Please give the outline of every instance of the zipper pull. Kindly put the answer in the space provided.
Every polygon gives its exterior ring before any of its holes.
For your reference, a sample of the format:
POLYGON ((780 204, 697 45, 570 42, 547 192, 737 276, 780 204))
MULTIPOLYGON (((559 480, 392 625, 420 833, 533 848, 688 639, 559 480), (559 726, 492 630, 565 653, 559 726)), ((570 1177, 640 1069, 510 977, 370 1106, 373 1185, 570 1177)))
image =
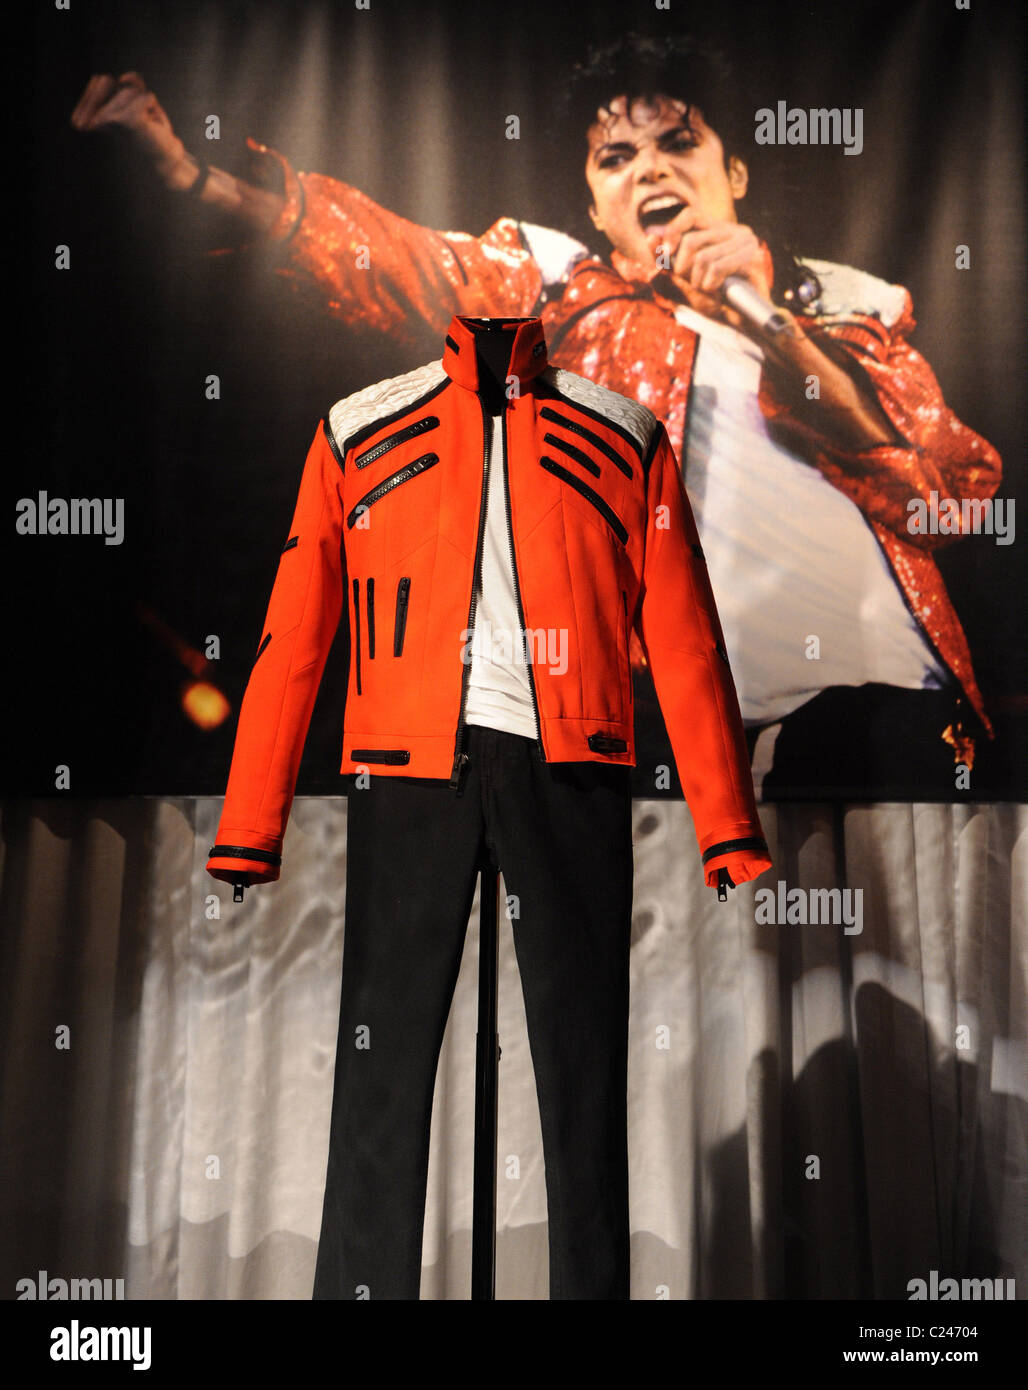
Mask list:
POLYGON ((460 752, 455 757, 449 782, 450 788, 456 790, 457 795, 461 795, 463 789, 462 785, 467 765, 471 759, 466 752, 460 752))

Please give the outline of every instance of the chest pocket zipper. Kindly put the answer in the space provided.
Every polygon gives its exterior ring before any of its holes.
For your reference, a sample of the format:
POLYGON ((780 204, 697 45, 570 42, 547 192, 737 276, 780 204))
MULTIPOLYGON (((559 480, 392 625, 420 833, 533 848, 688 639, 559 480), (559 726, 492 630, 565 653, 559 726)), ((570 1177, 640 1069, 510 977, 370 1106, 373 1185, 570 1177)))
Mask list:
POLYGON ((361 677, 361 643, 360 620, 360 586, 359 579, 354 577, 352 581, 352 587, 354 614, 353 643, 355 668, 355 678, 356 692, 358 696, 362 694, 361 677))
POLYGON ((438 463, 440 457, 434 453, 428 453, 408 464, 384 480, 364 495, 346 517, 347 528, 352 528, 363 511, 371 506, 394 489, 438 463))
POLYGON ((400 577, 398 582, 396 599, 394 629, 394 656, 398 657, 402 654, 407 616, 411 577, 400 577))
POLYGON ((354 467, 360 469, 367 466, 401 443, 437 427, 440 419, 434 416, 428 416, 387 437, 371 448, 358 455, 354 460, 354 467))
POLYGON ((628 539, 628 531, 618 516, 604 499, 590 486, 554 460, 544 455, 539 460, 541 466, 571 486, 595 508, 618 537, 622 544, 626 546, 628 539))

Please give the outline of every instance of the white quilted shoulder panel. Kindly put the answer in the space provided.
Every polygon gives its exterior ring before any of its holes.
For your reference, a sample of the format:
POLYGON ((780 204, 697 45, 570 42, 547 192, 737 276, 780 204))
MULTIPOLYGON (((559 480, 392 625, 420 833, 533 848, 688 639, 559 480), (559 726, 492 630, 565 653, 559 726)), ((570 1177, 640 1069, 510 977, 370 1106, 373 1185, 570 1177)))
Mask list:
POLYGON ((440 359, 403 374, 373 384, 337 401, 328 412, 329 424, 341 453, 345 449, 347 439, 377 420, 386 418, 413 402, 444 380, 447 376, 440 359))
POLYGON ((816 272, 822 284, 822 295, 813 307, 819 315, 826 317, 840 316, 844 317, 855 312, 878 318, 887 327, 892 327, 901 315, 906 294, 904 287, 887 281, 855 267, 802 256, 799 261, 816 272))
POLYGON ((637 401, 570 371, 550 365, 542 374, 561 394, 608 418, 633 436, 645 452, 658 421, 654 413, 637 401))
POLYGON ((572 268, 578 261, 588 258, 590 253, 585 245, 563 232, 534 223, 519 221, 518 226, 522 241, 539 268, 544 287, 562 284, 569 276, 572 268))

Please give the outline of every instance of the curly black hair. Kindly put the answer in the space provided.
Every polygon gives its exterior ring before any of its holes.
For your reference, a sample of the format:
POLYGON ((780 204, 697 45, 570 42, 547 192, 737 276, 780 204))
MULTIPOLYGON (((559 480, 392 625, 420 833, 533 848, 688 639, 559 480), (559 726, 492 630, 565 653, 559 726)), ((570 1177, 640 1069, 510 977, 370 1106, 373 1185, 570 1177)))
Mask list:
MULTIPOLYGON (((733 155, 745 162, 750 176, 745 200, 746 220, 768 245, 774 266, 774 298, 798 312, 821 291, 815 275, 799 263, 782 227, 782 208, 798 199, 798 190, 789 183, 785 170, 771 168, 771 157, 755 143, 753 111, 739 95, 746 85, 737 67, 715 43, 694 34, 679 34, 660 38, 629 31, 608 44, 592 47, 582 59, 573 64, 558 88, 549 138, 552 152, 566 161, 569 138, 585 143, 587 129, 616 95, 651 100, 659 94, 686 102, 688 120, 697 109, 722 142, 726 170, 733 155)), ((600 250, 595 232, 582 216, 574 232, 595 249, 600 250)))

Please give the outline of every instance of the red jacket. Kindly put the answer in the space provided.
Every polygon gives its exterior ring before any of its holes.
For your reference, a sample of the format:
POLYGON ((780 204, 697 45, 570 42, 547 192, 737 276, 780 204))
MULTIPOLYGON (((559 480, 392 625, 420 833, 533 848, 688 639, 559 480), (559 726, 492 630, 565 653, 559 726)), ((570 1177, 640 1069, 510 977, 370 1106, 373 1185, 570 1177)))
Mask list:
MULTIPOLYGON (((675 304, 662 271, 633 263, 614 250, 607 265, 566 235, 505 216, 480 235, 434 231, 397 215, 344 181, 295 169, 281 153, 250 139, 248 143, 260 182, 279 182, 285 197, 282 213, 265 240, 280 243, 279 274, 315 305, 344 320, 413 348, 426 324, 441 336, 451 315, 540 314, 554 362, 645 404, 665 423, 675 451, 682 457, 697 334, 674 318, 675 304)), ((998 488, 1002 467, 996 450, 948 409, 932 369, 908 341, 916 323, 908 291, 852 267, 811 261, 826 288, 823 301, 801 316, 807 333, 844 355, 873 391, 903 443, 849 451, 808 429, 778 397, 766 372, 762 378, 759 406, 788 444, 858 505, 889 563, 894 579, 929 643, 963 690, 959 703, 974 710, 990 737, 993 729, 974 673, 968 643, 931 551, 958 538, 955 534, 910 534, 907 507, 913 497, 991 498, 998 488)), ((973 721, 939 731, 961 760, 974 761, 973 721)))
POLYGON ((539 318, 504 321, 515 330, 508 374, 518 385, 502 413, 502 457, 491 457, 492 424, 479 391, 474 319, 453 316, 441 360, 345 397, 331 408, 312 440, 239 720, 223 813, 207 867, 216 879, 276 880, 302 750, 326 659, 345 605, 352 639, 340 772, 447 779, 457 789, 466 759, 464 713, 483 529, 488 468, 503 468, 509 536, 522 631, 537 636, 528 659, 540 757, 545 760, 635 764, 630 634, 634 627, 646 651, 710 886, 723 866, 737 884, 771 866, 757 811, 737 696, 694 519, 665 427, 647 408, 577 375, 550 367, 539 318), (566 660, 559 665, 536 658, 538 634, 559 633, 566 660))

